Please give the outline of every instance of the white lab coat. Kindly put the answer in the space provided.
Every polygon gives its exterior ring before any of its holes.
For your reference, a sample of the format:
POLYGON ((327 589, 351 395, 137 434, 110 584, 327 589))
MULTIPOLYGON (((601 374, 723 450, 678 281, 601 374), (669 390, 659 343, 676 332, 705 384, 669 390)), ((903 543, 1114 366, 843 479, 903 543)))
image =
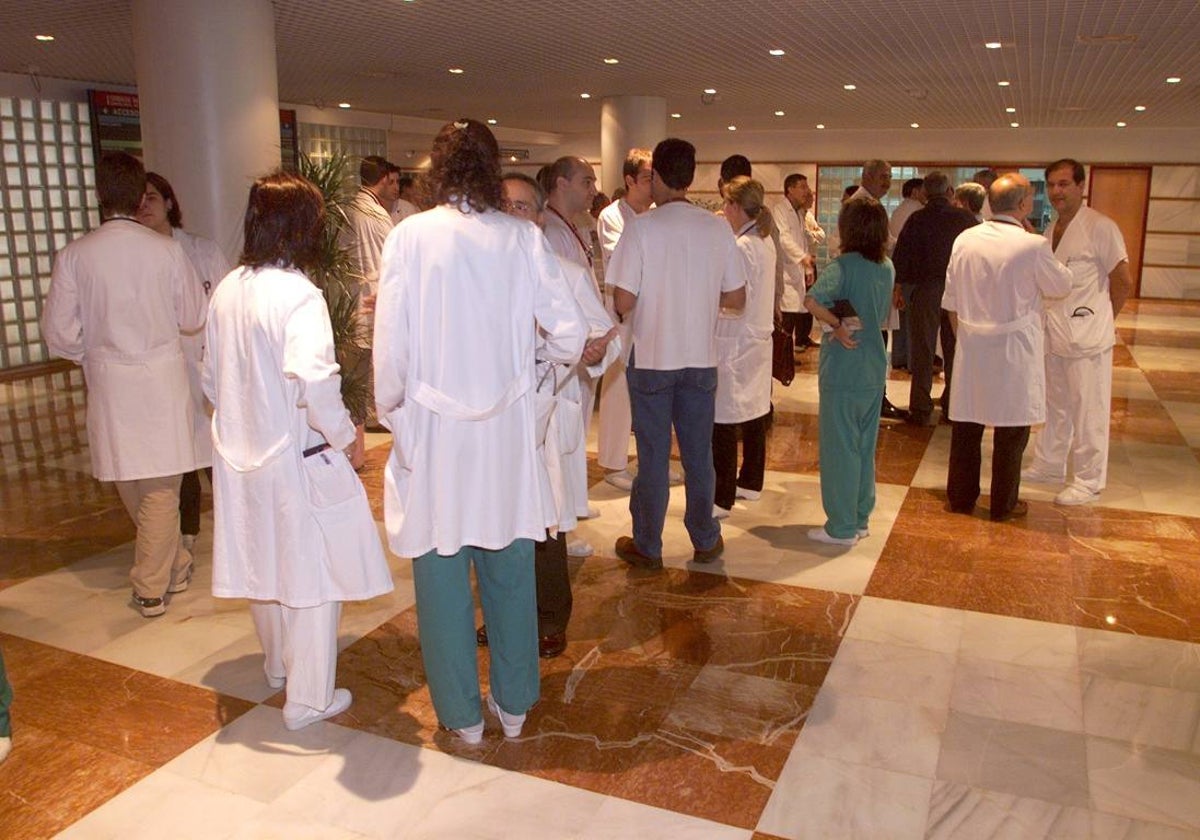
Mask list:
MULTIPOLYGON (((188 362, 188 377, 192 402, 194 434, 193 438, 196 461, 199 466, 210 466, 212 462, 212 451, 209 407, 203 392, 201 381, 201 371, 204 343, 204 330, 182 335, 183 350, 188 362)), ((173 239, 180 244, 195 270, 195 276, 207 300, 220 281, 230 270, 229 262, 215 242, 206 238, 194 235, 175 227, 171 233, 173 239)))
MULTIPOLYGON (((595 365, 585 366, 582 361, 570 366, 557 365, 541 390, 552 384, 555 389, 555 407, 550 417, 543 457, 559 530, 570 531, 576 527, 577 519, 588 515, 588 478, 587 474, 586 417, 590 413, 597 380, 619 356, 621 351, 620 337, 616 337, 607 345, 605 357, 595 365)), ((587 326, 589 338, 603 336, 613 327, 613 321, 596 296, 591 273, 573 261, 558 257, 560 267, 587 326)), ((539 341, 538 359, 544 358, 539 341)), ((544 368, 539 364, 539 380, 544 368)))
POLYGON ((479 212, 443 205, 412 217, 395 228, 385 244, 374 339, 375 394, 378 417, 393 432, 393 446, 385 474, 385 514, 390 546, 399 555, 416 558, 434 549, 447 556, 467 545, 496 550, 520 538, 542 540, 557 515, 543 500, 543 465, 537 453, 534 344, 541 327, 544 358, 572 364, 579 359, 588 330, 558 265, 537 227, 497 211, 479 212))
MULTIPOLYGON (((1123 238, 1115 222, 1092 208, 1083 205, 1069 224, 1054 252, 1055 257, 1069 269, 1072 278, 1071 289, 1066 298, 1048 307, 1046 316, 1047 352, 1061 357, 1078 358, 1097 354, 1112 347, 1115 342, 1115 326, 1111 300, 1109 275, 1127 256, 1123 238)), ((1045 232, 1046 239, 1052 242, 1054 226, 1050 225, 1045 232)))
POLYGON ((42 318, 42 334, 51 354, 82 364, 88 389, 87 432, 94 477, 102 481, 126 481, 191 472, 199 466, 193 448, 193 421, 187 369, 179 333, 199 330, 204 322, 204 296, 191 264, 179 244, 126 217, 117 217, 65 247, 56 257, 42 318))
POLYGON ((220 597, 276 601, 291 608, 305 608, 336 601, 368 599, 392 590, 390 574, 364 490, 342 450, 353 442, 356 432, 341 398, 328 311, 322 293, 301 272, 284 268, 239 268, 229 274, 213 293, 207 327, 203 386, 213 406, 214 483, 213 594, 220 597), (330 449, 305 457, 305 450, 328 443, 330 449))
POLYGON ((808 241, 800 215, 786 198, 774 206, 772 213, 778 231, 783 258, 784 286, 781 302, 781 311, 791 313, 800 312, 806 288, 804 258, 809 252, 807 246, 808 241))
POLYGON ((1045 387, 1042 322, 1045 298, 1061 298, 1070 288, 1070 274, 1055 260, 1047 242, 1039 236, 1025 232, 1017 220, 1002 216, 964 231, 955 241, 949 263, 942 307, 957 314, 957 341, 951 390, 950 419, 996 426, 1029 426, 1045 419, 1045 387))
POLYGON ((361 276, 360 297, 360 316, 363 328, 369 336, 374 318, 365 312, 361 305, 361 297, 377 294, 381 257, 385 240, 394 226, 392 218, 368 189, 361 186, 346 210, 347 226, 339 233, 339 245, 349 250, 351 257, 361 276))
POLYGON ((734 424, 762 417, 770 411, 773 313, 773 292, 775 273, 776 252, 771 240, 757 235, 754 222, 750 222, 737 233, 737 245, 745 266, 747 280, 745 308, 739 312, 720 311, 716 326, 716 337, 718 352, 718 374, 715 404, 715 423, 734 424))
POLYGON ((405 199, 400 198, 395 201, 390 215, 393 225, 397 224, 407 217, 421 212, 419 207, 405 199))

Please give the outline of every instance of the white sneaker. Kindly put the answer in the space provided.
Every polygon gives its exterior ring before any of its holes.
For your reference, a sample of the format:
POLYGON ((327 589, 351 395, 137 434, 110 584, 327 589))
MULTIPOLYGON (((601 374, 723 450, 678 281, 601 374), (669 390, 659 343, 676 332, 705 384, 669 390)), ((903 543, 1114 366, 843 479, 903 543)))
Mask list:
POLYGON ((181 544, 184 549, 193 554, 194 550, 196 535, 184 534, 181 537, 181 544))
POLYGON ((280 689, 284 687, 286 683, 286 676, 274 676, 264 670, 264 674, 265 680, 268 686, 273 689, 280 689))
POLYGON ((584 558, 592 556, 594 552, 593 547, 586 541, 582 539, 575 539, 568 542, 567 549, 568 556, 580 558, 584 558))
POLYGON ((713 511, 713 517, 716 519, 724 519, 730 516, 731 510, 721 507, 720 505, 714 504, 713 511))
POLYGON ((836 545, 847 546, 854 546, 857 542, 859 537, 842 538, 838 538, 828 534, 824 527, 816 527, 808 530, 807 535, 808 539, 819 542, 836 545))
POLYGON ((685 479, 683 472, 671 467, 668 472, 669 484, 673 486, 683 484, 685 479))
POLYGON ((1054 503, 1063 506, 1073 506, 1087 504, 1098 500, 1100 495, 1098 492, 1092 492, 1074 485, 1071 485, 1059 493, 1054 499, 1054 503))
POLYGON ((288 730, 295 731, 322 720, 336 716, 348 709, 352 702, 352 696, 349 690, 342 688, 337 688, 334 692, 333 699, 329 706, 322 710, 315 709, 299 703, 287 702, 284 706, 283 711, 284 725, 288 730))
POLYGON ((520 736, 526 718, 526 714, 513 715, 506 712, 500 708, 489 692, 487 699, 487 705, 490 711, 500 720, 504 734, 506 738, 516 738, 520 736))
POLYGON ((4 761, 10 753, 12 745, 12 741, 11 736, 0 736, 0 762, 4 761))
POLYGON ((450 730, 469 745, 476 745, 481 744, 485 726, 484 722, 481 720, 478 724, 468 727, 450 730))
POLYGON ((596 518, 600 516, 600 510, 595 506, 589 504, 587 510, 587 519, 592 519, 596 518))
POLYGON ((735 491, 735 498, 751 501, 758 501, 761 497, 761 491, 757 491, 740 487, 739 485, 735 491))
POLYGON ((1057 476, 1031 466, 1021 471, 1020 478, 1022 482, 1036 483, 1041 484, 1061 484, 1063 481, 1063 476, 1057 476))
POLYGON ((870 536, 869 528, 861 528, 856 530, 856 538, 861 539, 870 536))
POLYGON ((606 474, 604 480, 611 485, 623 491, 631 491, 633 480, 633 475, 627 470, 613 471, 606 474))

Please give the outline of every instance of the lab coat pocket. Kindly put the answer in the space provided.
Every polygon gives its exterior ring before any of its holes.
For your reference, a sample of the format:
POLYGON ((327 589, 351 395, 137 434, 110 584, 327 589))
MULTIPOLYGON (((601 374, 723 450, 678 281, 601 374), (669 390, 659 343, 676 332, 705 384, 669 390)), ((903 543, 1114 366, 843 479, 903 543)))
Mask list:
POLYGON ((358 497, 363 491, 358 478, 344 453, 333 449, 325 449, 302 459, 302 470, 309 502, 315 509, 324 509, 331 508, 358 497))
POLYGON ((558 398, 555 410, 558 432, 558 451, 564 455, 575 451, 583 442, 583 418, 582 411, 579 405, 570 399, 558 398))

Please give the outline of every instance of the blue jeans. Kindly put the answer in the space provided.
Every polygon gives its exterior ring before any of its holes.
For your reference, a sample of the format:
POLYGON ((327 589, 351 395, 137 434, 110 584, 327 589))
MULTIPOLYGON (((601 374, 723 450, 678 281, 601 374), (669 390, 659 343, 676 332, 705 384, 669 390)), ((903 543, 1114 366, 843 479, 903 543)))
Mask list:
POLYGON ((631 354, 627 375, 638 460, 638 471, 633 483, 630 498, 634 542, 642 553, 656 557, 662 554, 662 533, 669 497, 669 463, 672 425, 675 431, 685 474, 686 507, 684 522, 694 547, 699 550, 712 549, 720 535, 720 526, 713 516, 715 473, 712 455, 712 442, 717 376, 716 368, 688 368, 673 370, 638 369, 631 354))

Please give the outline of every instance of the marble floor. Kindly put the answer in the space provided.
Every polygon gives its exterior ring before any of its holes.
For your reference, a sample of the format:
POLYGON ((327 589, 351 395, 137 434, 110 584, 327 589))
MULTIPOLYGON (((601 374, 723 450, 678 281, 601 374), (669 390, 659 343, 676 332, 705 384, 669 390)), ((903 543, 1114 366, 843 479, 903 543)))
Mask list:
MULTIPOLYGON (((284 730, 280 696, 262 680, 261 657, 245 603, 210 597, 210 513, 205 513, 197 578, 160 619, 144 620, 128 605, 132 528, 112 489, 89 479, 81 375, 69 369, 0 384, 0 643, 15 690, 13 754, 0 767, 0 838, 673 838, 1069 838, 1173 840, 1200 834, 1200 303, 1136 302, 1119 318, 1109 485, 1097 505, 1056 508, 1050 487, 1025 486, 1029 518, 1003 524, 942 511, 950 429, 887 424, 880 433, 878 502, 868 537, 849 550, 807 542, 804 530, 822 522, 817 457, 815 354, 808 355, 790 388, 778 388, 766 486, 761 501, 738 504, 724 526, 726 557, 714 567, 694 567, 681 521, 682 488, 672 491, 661 575, 629 570, 613 557, 612 541, 628 531, 627 496, 604 483, 594 462, 592 499, 601 516, 580 526, 598 554, 573 564, 575 608, 565 655, 543 663, 542 697, 519 740, 507 741, 491 728, 474 748, 437 729, 420 661, 409 562, 392 556, 395 593, 345 609, 338 681, 356 696, 348 712, 298 733, 284 730)), ((378 516, 388 436, 373 436, 365 478, 378 516)), ((894 403, 907 404, 907 381, 899 374, 888 385, 894 403)))

